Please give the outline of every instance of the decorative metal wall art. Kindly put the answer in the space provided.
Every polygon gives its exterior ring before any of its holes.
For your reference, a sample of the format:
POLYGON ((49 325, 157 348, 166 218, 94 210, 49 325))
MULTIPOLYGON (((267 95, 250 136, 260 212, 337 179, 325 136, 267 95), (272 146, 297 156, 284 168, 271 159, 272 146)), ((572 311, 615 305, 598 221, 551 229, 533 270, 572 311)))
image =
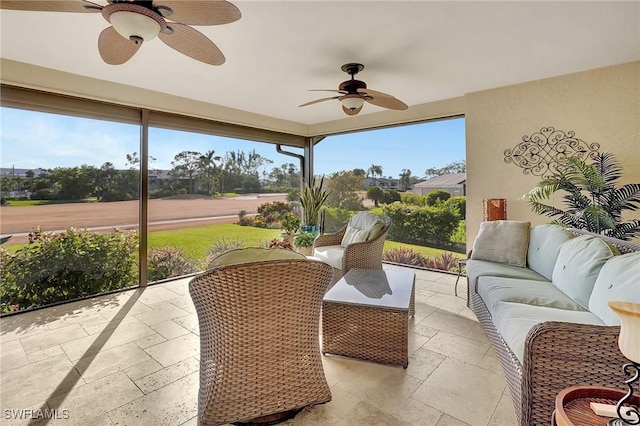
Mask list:
POLYGON ((504 163, 513 163, 523 169, 523 174, 530 174, 545 177, 563 171, 563 163, 566 158, 573 157, 584 159, 589 158, 594 159, 600 147, 599 143, 588 143, 576 137, 573 131, 564 132, 553 127, 545 127, 530 135, 524 135, 521 142, 512 149, 504 150, 504 163))

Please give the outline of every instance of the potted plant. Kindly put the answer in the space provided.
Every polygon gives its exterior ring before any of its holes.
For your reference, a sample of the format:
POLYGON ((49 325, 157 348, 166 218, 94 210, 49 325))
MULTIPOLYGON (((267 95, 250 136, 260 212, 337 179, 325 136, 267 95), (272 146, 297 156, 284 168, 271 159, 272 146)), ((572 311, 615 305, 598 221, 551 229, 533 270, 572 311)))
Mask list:
POLYGON ((287 212, 281 216, 280 221, 280 225, 284 233, 280 235, 283 237, 283 238, 291 243, 294 236, 300 228, 301 219, 296 213, 287 212))
POLYGON ((303 232, 294 237, 294 243, 295 246, 301 254, 308 256, 312 255, 312 249, 315 238, 314 234, 310 232, 303 232))
POLYGON ((554 222, 570 227, 578 228, 624 240, 629 240, 640 235, 640 219, 623 221, 624 210, 635 211, 640 208, 640 183, 630 183, 617 187, 617 180, 622 177, 622 169, 612 153, 599 153, 591 165, 577 157, 569 157, 560 172, 546 178, 522 197, 529 203, 533 213, 557 218, 554 222), (565 191, 563 198, 566 206, 566 210, 542 203, 558 191, 565 191))
POLYGON ((319 221, 318 219, 320 210, 330 194, 331 192, 323 189, 324 179, 324 175, 320 180, 318 185, 314 177, 310 182, 305 182, 302 192, 298 197, 302 208, 303 208, 303 223, 302 230, 306 232, 312 232, 316 235, 319 231, 319 221))

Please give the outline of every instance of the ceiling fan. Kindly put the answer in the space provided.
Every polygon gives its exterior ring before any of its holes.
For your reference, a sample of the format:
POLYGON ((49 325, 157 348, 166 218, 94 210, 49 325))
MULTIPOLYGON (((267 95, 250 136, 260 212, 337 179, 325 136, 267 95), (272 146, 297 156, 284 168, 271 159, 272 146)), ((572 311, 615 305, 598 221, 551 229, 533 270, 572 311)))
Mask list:
POLYGON ((351 79, 340 83, 338 90, 328 89, 313 89, 309 91, 327 91, 340 93, 340 95, 316 100, 300 105, 302 107, 329 100, 337 99, 341 102, 343 111, 348 115, 353 116, 360 112, 365 101, 380 107, 397 110, 406 110, 408 107, 405 103, 390 95, 369 89, 367 89, 367 85, 362 81, 354 79, 355 75, 364 69, 364 65, 357 63, 347 63, 340 68, 350 75, 351 79))
POLYGON ((91 13, 100 12, 106 21, 112 25, 101 32, 98 39, 98 50, 105 63, 112 65, 119 65, 128 61, 138 50, 142 44, 158 36, 165 44, 179 52, 199 61, 213 65, 222 65, 225 61, 225 57, 217 46, 203 34, 188 25, 217 25, 229 23, 239 20, 241 16, 239 9, 233 4, 223 0, 107 0, 108 4, 104 6, 85 0, 0 0, 0 9, 33 11, 91 13))

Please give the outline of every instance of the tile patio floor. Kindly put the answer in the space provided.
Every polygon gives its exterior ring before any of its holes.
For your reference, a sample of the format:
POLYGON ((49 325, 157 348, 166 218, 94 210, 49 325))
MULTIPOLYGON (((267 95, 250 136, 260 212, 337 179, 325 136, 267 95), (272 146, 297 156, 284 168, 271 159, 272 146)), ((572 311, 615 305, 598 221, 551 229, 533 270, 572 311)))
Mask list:
MULTIPOLYGON (((188 278, 149 287, 143 291, 128 291, 0 319, 0 392, 1 424, 28 424, 29 420, 10 419, 12 409, 57 409, 58 416, 69 418, 34 422, 30 424, 91 425, 196 425, 199 342, 196 314, 187 290, 188 278)), ((323 356, 325 371, 333 397, 331 403, 306 409, 286 425, 355 425, 514 426, 516 422, 510 397, 496 356, 480 326, 466 304, 466 285, 461 278, 457 298, 453 293, 456 276, 426 271, 416 271, 416 315, 410 322, 409 340, 410 360, 406 369, 333 356, 323 356)))

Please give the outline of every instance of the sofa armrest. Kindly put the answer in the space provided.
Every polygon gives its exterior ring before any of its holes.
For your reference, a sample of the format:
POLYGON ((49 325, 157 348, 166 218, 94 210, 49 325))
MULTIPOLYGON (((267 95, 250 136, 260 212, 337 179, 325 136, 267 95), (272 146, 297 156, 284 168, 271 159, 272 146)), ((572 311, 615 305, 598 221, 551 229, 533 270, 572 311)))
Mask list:
POLYGON ((532 425, 547 425, 555 407, 555 399, 558 392, 567 387, 581 385, 598 385, 622 389, 624 378, 621 368, 625 360, 618 347, 619 326, 604 326, 559 322, 544 322, 533 327, 526 336, 524 353, 521 409, 523 414, 521 424, 532 425))

